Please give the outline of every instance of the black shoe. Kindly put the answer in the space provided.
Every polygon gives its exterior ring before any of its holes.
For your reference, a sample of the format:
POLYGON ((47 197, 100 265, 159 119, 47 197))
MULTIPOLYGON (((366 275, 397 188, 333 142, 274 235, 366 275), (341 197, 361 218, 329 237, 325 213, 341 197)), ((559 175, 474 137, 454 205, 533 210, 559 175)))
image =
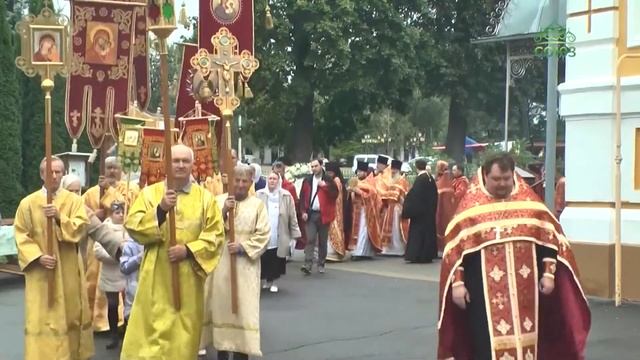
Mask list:
POLYGON ((306 275, 311 275, 311 270, 305 266, 304 265, 301 269, 302 272, 306 275))
POLYGON ((119 345, 119 341, 118 337, 114 337, 110 343, 106 345, 106 349, 109 350, 116 349, 119 345))

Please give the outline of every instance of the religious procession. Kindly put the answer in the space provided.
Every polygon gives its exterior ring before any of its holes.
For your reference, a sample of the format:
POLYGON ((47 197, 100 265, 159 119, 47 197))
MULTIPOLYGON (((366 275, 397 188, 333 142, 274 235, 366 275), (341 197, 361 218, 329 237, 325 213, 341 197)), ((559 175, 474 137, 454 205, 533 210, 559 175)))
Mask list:
POLYGON ((633 238, 638 226, 640 175, 636 168, 640 117, 636 97, 640 88, 640 6, 629 0, 610 1, 415 1, 170 0, 8 0, 0 3, 0 174, 0 347, 0 360, 285 360, 408 359, 467 360, 575 360, 640 358, 639 242, 633 238))

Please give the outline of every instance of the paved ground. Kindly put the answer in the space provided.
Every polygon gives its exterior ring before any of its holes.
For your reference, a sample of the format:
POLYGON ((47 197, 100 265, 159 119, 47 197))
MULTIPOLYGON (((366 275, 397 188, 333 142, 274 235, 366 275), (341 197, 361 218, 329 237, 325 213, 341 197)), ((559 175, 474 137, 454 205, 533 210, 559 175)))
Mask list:
MULTIPOLYGON (((327 274, 304 278, 298 270, 300 263, 290 263, 279 294, 264 293, 262 300, 262 343, 265 360, 354 360, 358 359, 379 360, 435 360, 437 297, 437 285, 434 281, 438 273, 439 265, 406 265, 398 258, 380 258, 372 261, 353 262, 331 265, 327 274)), ((630 304, 617 309, 608 302, 592 300, 593 325, 589 342, 587 360, 638 360, 640 351, 640 306, 630 304)), ((0 276, 0 360, 22 360, 23 296, 22 281, 18 278, 0 276)), ((117 353, 105 351, 106 338, 96 336, 97 360, 118 360, 117 353)), ((216 359, 212 354, 208 360, 216 359)))

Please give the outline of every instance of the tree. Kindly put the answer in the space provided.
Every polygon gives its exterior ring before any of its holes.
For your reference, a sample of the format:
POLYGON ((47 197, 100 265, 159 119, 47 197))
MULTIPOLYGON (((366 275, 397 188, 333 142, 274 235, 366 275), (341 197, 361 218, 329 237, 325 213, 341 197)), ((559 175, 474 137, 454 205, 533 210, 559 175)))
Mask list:
POLYGON ((500 115, 500 102, 504 81, 504 75, 502 69, 503 53, 499 45, 472 45, 471 40, 480 36, 486 27, 491 9, 491 2, 480 0, 465 0, 451 1, 429 0, 430 16, 425 17, 422 22, 424 31, 434 31, 438 65, 435 79, 438 86, 438 95, 449 97, 449 117, 446 141, 447 153, 458 162, 464 160, 464 142, 467 131, 468 120, 472 110, 485 112, 490 116, 496 118, 500 115))
MULTIPOLYGON (((169 114, 175 113, 176 100, 178 88, 178 80, 180 76, 182 53, 182 48, 175 43, 167 44, 168 56, 169 102, 169 114)), ((150 83, 151 89, 156 89, 150 93, 149 105, 148 108, 150 112, 154 112, 162 105, 160 89, 160 55, 156 48, 158 42, 154 42, 149 51, 149 65, 150 83)))
MULTIPOLYGON (((247 103, 250 133, 257 143, 285 143, 293 159, 297 161, 307 160, 312 152, 349 138, 356 130, 358 123, 367 123, 370 114, 382 108, 407 113, 407 105, 422 70, 417 60, 429 53, 429 47, 418 48, 419 40, 430 35, 417 28, 417 21, 426 9, 421 1, 413 0, 392 1, 386 0, 341 0, 309 2, 294 0, 269 1, 275 22, 274 30, 256 32, 257 57, 261 60, 261 67, 251 80, 255 98, 247 103)), ((257 15, 255 28, 263 28, 263 16, 257 15)), ((256 9, 265 9, 265 0, 257 0, 256 9)))
MULTIPOLYGON (((3 179, 0 183, 0 212, 6 217, 12 217, 25 190, 21 186, 20 176, 22 169, 22 150, 20 145, 21 137, 21 122, 19 88, 18 76, 13 51, 2 50, 0 54, 0 99, 0 107, 2 111, 0 117, 0 160, 0 174, 3 174, 3 179)), ((14 43, 12 33, 7 20, 7 10, 5 2, 0 2, 0 49, 13 49, 14 43)))

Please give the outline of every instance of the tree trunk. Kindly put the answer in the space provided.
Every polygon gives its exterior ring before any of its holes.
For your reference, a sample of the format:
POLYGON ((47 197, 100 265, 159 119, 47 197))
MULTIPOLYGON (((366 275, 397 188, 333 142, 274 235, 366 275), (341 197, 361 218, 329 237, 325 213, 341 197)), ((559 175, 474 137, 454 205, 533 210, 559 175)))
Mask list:
POLYGON ((303 102, 297 106, 295 113, 295 120, 293 125, 292 138, 292 144, 290 158, 295 162, 309 162, 313 149, 313 128, 314 122, 313 113, 314 93, 312 92, 305 95, 303 102))
POLYGON ((522 96, 520 100, 520 134, 521 138, 527 141, 531 140, 530 139, 530 135, 529 112, 529 101, 526 96, 522 96))
POLYGON ((464 113, 464 105, 462 100, 455 92, 451 97, 449 109, 449 118, 446 142, 446 152, 451 158, 457 162, 464 162, 465 142, 467 122, 464 113))
POLYGON ((313 111, 314 99, 314 90, 312 78, 314 68, 309 66, 306 62, 311 46, 310 35, 304 25, 309 21, 308 14, 304 12, 300 12, 294 15, 292 32, 293 38, 293 52, 296 65, 292 87, 293 87, 302 94, 300 101, 296 103, 293 127, 290 140, 291 146, 291 151, 290 158, 295 162, 309 162, 313 149, 313 139, 314 117, 313 111))

